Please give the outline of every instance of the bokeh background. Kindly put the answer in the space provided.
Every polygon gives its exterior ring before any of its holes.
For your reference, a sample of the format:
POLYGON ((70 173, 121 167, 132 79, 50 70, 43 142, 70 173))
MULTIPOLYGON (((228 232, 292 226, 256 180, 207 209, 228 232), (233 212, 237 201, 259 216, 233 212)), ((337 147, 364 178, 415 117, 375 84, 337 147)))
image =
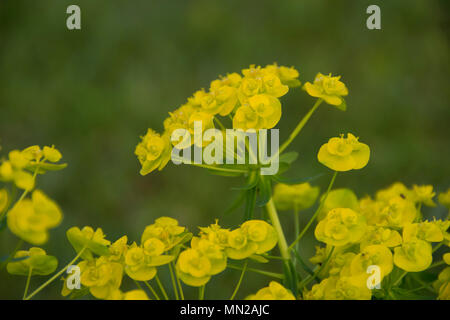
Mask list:
MULTIPOLYGON (((311 81, 317 72, 339 74, 350 90, 347 113, 323 105, 289 148, 301 153, 291 172, 291 176, 306 177, 326 171, 316 160, 316 151, 329 137, 352 131, 371 147, 372 157, 366 169, 339 175, 335 186, 353 188, 360 197, 399 180, 409 184, 433 184, 439 192, 450 188, 449 105, 449 2, 424 0, 398 1, 331 1, 313 0, 267 1, 207 0, 185 1, 49 1, 2 0, 0 4, 0 136, 3 156, 8 150, 34 145, 57 145, 69 167, 61 172, 48 174, 38 180, 39 186, 60 204, 65 214, 63 225, 51 232, 51 241, 43 247, 58 258, 62 266, 75 255, 64 235, 70 226, 101 226, 111 241, 126 233, 131 240, 138 240, 145 226, 161 215, 173 216, 196 233, 198 226, 206 226, 218 218, 224 226, 235 226, 242 217, 242 209, 225 216, 224 211, 238 194, 230 189, 243 183, 238 179, 214 176, 202 169, 170 165, 162 171, 141 178, 138 162, 133 153, 135 146, 148 127, 161 131, 163 119, 197 89, 205 87, 218 75, 241 70, 251 64, 265 65, 273 62, 298 68, 302 82, 311 81), (66 7, 71 4, 79 4, 82 14, 82 30, 70 31, 66 29, 66 7), (366 9, 371 3, 381 6, 382 30, 368 30, 366 9)), ((283 116, 279 126, 282 141, 315 101, 297 88, 282 98, 283 116)), ((240 273, 229 270, 206 286, 207 298, 229 298, 240 273)), ((26 279, 8 275, 3 271, 0 275, 0 298, 21 298, 26 279)), ((240 291, 241 298, 266 285, 269 279, 252 273, 240 291)), ((8 231, 0 234, 0 255, 7 254, 17 241, 8 231)), ((61 283, 45 290, 38 298, 59 298, 61 283)), ((312 254, 313 247, 310 239, 302 247, 302 255, 306 258, 312 254)), ((313 182, 325 189, 330 177, 326 176, 313 182)), ((289 213, 283 213, 282 222, 288 224, 292 218, 289 213)), ((443 215, 444 210, 438 207, 427 214, 443 215)), ((33 289, 46 278, 37 278, 30 283, 33 289)), ((305 222, 311 212, 305 212, 301 219, 305 222)), ((288 235, 292 240, 292 231, 287 228, 288 235)), ((278 265, 268 267, 278 271, 278 265)))

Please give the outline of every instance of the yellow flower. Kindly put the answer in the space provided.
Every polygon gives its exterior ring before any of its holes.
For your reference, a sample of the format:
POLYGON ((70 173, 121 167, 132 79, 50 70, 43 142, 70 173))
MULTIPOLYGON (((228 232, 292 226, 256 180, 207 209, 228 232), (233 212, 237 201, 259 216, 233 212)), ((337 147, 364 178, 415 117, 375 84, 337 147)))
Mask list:
POLYGON ((177 245, 187 241, 190 239, 191 234, 187 232, 185 227, 179 226, 178 221, 175 219, 168 217, 161 217, 156 219, 154 224, 147 226, 144 231, 141 238, 141 243, 145 243, 148 239, 152 238, 156 238, 162 241, 165 247, 164 251, 170 250, 177 245))
POLYGON ((141 290, 132 290, 123 294, 123 300, 150 300, 145 291, 141 290))
POLYGON ((259 94, 248 98, 248 104, 243 105, 238 108, 233 119, 233 128, 246 130, 251 129, 270 129, 276 126, 281 117, 281 102, 276 98, 267 94, 259 94))
POLYGON ((100 256, 108 256, 110 253, 108 246, 111 244, 109 240, 105 239, 105 236, 102 229, 98 228, 94 231, 93 227, 85 226, 81 230, 77 227, 73 227, 66 231, 66 235, 69 241, 78 254, 81 250, 84 250, 81 256, 84 259, 89 260, 93 260, 93 254, 96 254, 100 256))
POLYGON ((433 186, 431 185, 424 185, 420 186, 416 185, 413 185, 413 195, 416 201, 414 202, 419 202, 431 207, 435 207, 436 205, 433 200, 434 195, 435 197, 435 192, 433 192, 433 186))
POLYGON ((35 245, 41 245, 48 241, 48 230, 59 225, 62 219, 62 214, 60 209, 57 204, 46 196, 42 191, 37 190, 32 193, 31 199, 24 199, 15 205, 8 214, 7 219, 8 226, 12 233, 24 240, 35 245))
POLYGON ((159 240, 155 238, 150 238, 145 241, 142 247, 138 247, 135 242, 129 248, 125 256, 125 271, 130 278, 139 281, 147 281, 152 279, 156 275, 157 271, 156 267, 169 263, 175 258, 169 255, 162 255, 164 248, 164 244, 159 240))
POLYGON ((171 149, 170 144, 169 137, 166 135, 161 136, 154 131, 149 128, 145 136, 141 137, 142 141, 138 144, 135 150, 135 154, 142 166, 140 173, 141 175, 145 175, 151 172, 156 169, 161 170, 164 168, 170 159, 171 149))
POLYGON ((250 220, 245 222, 241 225, 240 229, 246 234, 249 241, 254 243, 257 245, 256 254, 261 254, 269 251, 275 247, 277 243, 277 235, 275 229, 271 225, 266 222, 262 220, 250 220))
POLYGON ((300 81, 298 80, 299 74, 299 72, 293 67, 278 66, 277 64, 272 64, 274 65, 268 65, 264 68, 268 73, 272 73, 276 75, 281 81, 281 83, 290 87, 291 88, 297 87, 301 85, 300 81))
MULTIPOLYGON (((321 210, 318 215, 318 220, 322 220, 326 215, 329 211, 335 208, 349 208, 353 210, 358 211, 359 209, 359 205, 358 200, 355 194, 352 190, 344 188, 336 189, 330 191, 323 205, 321 210)), ((323 201, 325 195, 324 193, 321 197, 320 201, 323 201)))
POLYGON ((182 281, 186 284, 190 286, 199 287, 204 285, 210 280, 212 267, 210 260, 198 250, 194 249, 188 249, 180 253, 176 266, 176 269, 179 276, 182 281))
POLYGON ((369 226, 365 234, 360 243, 360 249, 362 250, 366 247, 372 245, 382 245, 388 247, 394 247, 399 246, 402 242, 402 237, 398 231, 387 228, 374 226, 369 226))
POLYGON ((227 256, 232 259, 239 260, 247 258, 257 252, 258 246, 255 242, 249 241, 248 236, 240 227, 230 232, 228 238, 228 246, 226 249, 227 256))
POLYGON ((404 226, 403 231, 403 241, 407 242, 416 239, 424 240, 430 242, 440 242, 444 240, 443 233, 437 224, 433 222, 424 221, 424 222, 408 224, 404 226))
POLYGON ((445 253, 443 256, 443 258, 444 262, 448 265, 450 265, 450 253, 445 253))
POLYGON ((414 201, 413 196, 413 192, 407 188, 404 184, 400 182, 397 182, 384 189, 380 190, 376 193, 376 200, 388 202, 391 199, 399 196, 410 201, 414 201))
POLYGON ((218 245, 206 239, 202 239, 197 237, 193 237, 191 243, 191 247, 199 251, 204 256, 209 259, 211 266, 210 274, 213 275, 217 274, 225 270, 227 263, 227 257, 225 253, 222 248, 218 245))
POLYGON ((442 270, 438 277, 438 279, 434 282, 433 286, 437 289, 438 293, 438 300, 450 300, 450 267, 446 267, 446 268, 442 270))
POLYGON ((128 242, 128 237, 125 235, 110 245, 109 248, 110 253, 109 258, 110 261, 123 262, 127 251, 128 249, 127 240, 128 242))
POLYGON ((59 162, 62 157, 61 153, 53 146, 52 147, 44 146, 43 150, 43 154, 45 159, 51 162, 59 162))
POLYGON ((358 242, 363 236, 366 230, 366 222, 363 216, 348 208, 336 208, 331 210, 323 220, 319 222, 315 230, 315 236, 317 240, 335 246, 341 246, 352 243, 358 242))
POLYGON ((43 249, 35 247, 31 247, 28 251, 20 250, 14 255, 14 259, 20 260, 15 262, 11 262, 7 264, 7 270, 10 274, 28 276, 31 268, 31 275, 47 275, 52 273, 56 270, 58 263, 57 259, 53 256, 48 256, 43 249))
POLYGON ((235 88, 239 88, 242 78, 238 73, 230 73, 232 74, 227 74, 227 76, 226 77, 222 77, 219 79, 213 80, 210 85, 210 90, 214 90, 219 88, 223 86, 229 86, 235 88))
POLYGON ((304 84, 304 88, 307 92, 311 96, 323 99, 327 103, 331 105, 338 106, 343 110, 347 109, 346 108, 344 100, 342 97, 348 95, 348 90, 343 82, 340 81, 340 76, 325 75, 318 73, 315 78, 314 83, 307 82, 304 84))
POLYGON ((417 211, 415 207, 413 202, 404 199, 400 196, 392 198, 386 203, 385 202, 383 206, 379 213, 379 224, 385 226, 398 227, 402 227, 413 222, 417 216, 417 211))
POLYGON ((346 138, 342 135, 338 138, 336 137, 329 139, 328 143, 322 145, 318 153, 318 161, 329 168, 336 171, 348 171, 354 169, 360 169, 366 166, 369 160, 370 154, 370 149, 366 144, 360 143, 354 135, 348 133, 346 138))
POLYGON ((207 239, 212 242, 220 246, 222 249, 228 246, 228 239, 230 232, 228 229, 224 229, 219 226, 221 225, 218 225, 218 221, 216 219, 216 223, 212 224, 208 227, 200 227, 201 232, 200 233, 200 237, 207 239))
POLYGON ((25 190, 30 191, 34 188, 35 182, 32 174, 24 170, 26 165, 30 162, 18 151, 16 150, 10 152, 9 156, 9 160, 3 162, 0 166, 0 181, 8 182, 13 181, 16 186, 21 189, 25 190))
POLYGON ((368 278, 367 271, 369 266, 374 265, 379 266, 381 275, 380 273, 381 280, 392 271, 393 267, 393 256, 390 250, 386 246, 382 245, 369 245, 362 250, 359 254, 354 257, 351 263, 350 269, 352 276, 365 275, 366 279, 368 278))
POLYGON ((314 285, 310 291, 305 293, 304 296, 305 300, 370 300, 372 295, 371 290, 368 289, 363 277, 357 277, 345 276, 341 277, 337 276, 333 276, 322 280, 319 284, 314 285))
POLYGON ((276 281, 271 281, 268 287, 263 288, 259 290, 256 294, 248 296, 246 299, 249 300, 295 300, 295 298, 293 294, 276 281))
POLYGON ((309 183, 305 183, 293 185, 281 184, 281 183, 276 185, 274 189, 273 198, 275 205, 278 210, 304 210, 310 208, 315 202, 319 194, 319 187, 312 187, 309 183))
POLYGON ((106 257, 100 257, 90 261, 83 261, 79 263, 79 265, 81 272, 81 284, 89 288, 90 293, 95 297, 99 299, 108 299, 121 285, 123 274, 123 266, 119 263, 109 261, 106 257))
POLYGON ((211 115, 219 114, 222 116, 226 116, 231 113, 234 109, 238 101, 237 93, 237 89, 233 87, 225 85, 217 86, 213 89, 201 99, 201 106, 203 111, 211 115))
POLYGON ((411 272, 419 272, 427 269, 431 265, 432 261, 432 249, 431 245, 427 242, 423 240, 413 240, 408 242, 404 242, 401 247, 394 248, 394 262, 396 266, 406 271, 411 272))
MULTIPOLYGON (((199 147, 203 147, 209 144, 211 141, 206 141, 202 139, 202 135, 194 135, 196 128, 200 122, 201 126, 200 128, 202 134, 207 130, 214 128, 214 124, 213 120, 214 116, 206 112, 198 111, 191 114, 189 118, 188 125, 188 129, 191 135, 191 144, 193 143, 199 147)), ((185 147, 184 142, 181 147, 185 147)))
POLYGON ((449 209, 450 209, 450 188, 444 193, 440 193, 438 199, 440 203, 441 204, 445 206, 449 209))

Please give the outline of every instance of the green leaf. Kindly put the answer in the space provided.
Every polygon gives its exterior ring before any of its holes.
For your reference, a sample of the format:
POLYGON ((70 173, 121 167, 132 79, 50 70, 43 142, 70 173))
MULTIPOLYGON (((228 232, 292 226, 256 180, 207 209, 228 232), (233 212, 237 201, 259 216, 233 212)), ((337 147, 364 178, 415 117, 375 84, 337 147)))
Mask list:
POLYGON ((251 220, 253 217, 254 210, 257 192, 256 187, 255 186, 254 188, 250 189, 245 192, 245 202, 244 217, 244 221, 251 220))
POLYGON ((42 174, 48 171, 57 171, 62 170, 67 167, 67 163, 59 164, 55 164, 43 162, 38 164, 34 162, 32 162, 25 168, 28 170, 32 172, 34 172, 38 166, 38 169, 37 173, 42 174))
POLYGON ((267 263, 270 261, 264 257, 263 256, 254 254, 255 255, 251 255, 249 258, 254 261, 260 263, 267 263))
POLYGON ((225 210, 224 215, 227 215, 234 211, 241 206, 244 201, 246 197, 246 191, 244 191, 239 194, 239 195, 227 209, 225 210))
POLYGON ((289 184, 298 184, 313 181, 319 178, 325 174, 326 173, 321 173, 314 176, 306 178, 287 178, 282 176, 278 174, 273 176, 273 179, 278 182, 280 183, 289 184))
POLYGON ((347 107, 345 100, 342 98, 342 102, 341 105, 336 106, 339 110, 344 111, 346 111, 347 107))
POLYGON ((279 160, 280 164, 281 162, 285 163, 290 164, 295 161, 298 157, 298 152, 293 151, 291 152, 287 152, 280 155, 279 160))

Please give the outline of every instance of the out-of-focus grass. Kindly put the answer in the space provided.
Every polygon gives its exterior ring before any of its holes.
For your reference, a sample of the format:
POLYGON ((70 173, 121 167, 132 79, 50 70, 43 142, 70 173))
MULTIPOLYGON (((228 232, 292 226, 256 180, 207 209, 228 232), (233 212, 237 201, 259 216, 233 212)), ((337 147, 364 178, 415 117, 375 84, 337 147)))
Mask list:
MULTIPOLYGON (((64 172, 50 174, 39 180, 39 185, 61 205, 66 216, 61 227, 52 232, 50 242, 43 247, 64 263, 74 254, 65 238, 65 231, 72 225, 101 226, 112 240, 127 233, 131 240, 138 240, 145 226, 161 215, 176 217, 196 233, 198 225, 207 225, 219 216, 225 226, 234 226, 241 217, 241 212, 223 217, 224 210, 236 195, 229 188, 243 182, 228 178, 211 176, 205 170, 170 165, 162 172, 143 177, 138 175, 139 166, 133 152, 140 136, 149 126, 160 131, 166 114, 180 105, 197 89, 205 87, 220 74, 237 71, 251 64, 277 63, 298 67, 302 82, 311 81, 317 72, 340 74, 349 88, 348 111, 344 113, 326 106, 320 108, 290 148, 301 154, 291 171, 294 176, 310 176, 326 170, 316 162, 316 151, 329 137, 352 131, 371 147, 372 155, 369 165, 363 170, 340 175, 335 186, 352 187, 360 197, 397 180, 411 183, 431 183, 439 190, 448 189, 450 173, 449 122, 450 117, 449 100, 448 1, 381 1, 382 30, 368 31, 365 26, 366 9, 370 1, 185 1, 75 1, 82 9, 82 31, 68 31, 65 25, 66 7, 74 1, 39 1, 7 0, 0 3, 0 141, 4 151, 34 144, 55 144, 62 152, 69 166, 64 172)), ((283 140, 313 103, 313 99, 297 88, 283 99, 283 117, 279 127, 283 140)), ((23 279, 1 274, 0 299, 21 297, 23 279)), ((228 271, 209 286, 226 288, 219 290, 207 289, 208 297, 224 298, 239 275, 234 271, 228 271)), ((239 295, 243 296, 267 284, 263 277, 251 276, 239 295)), ((0 236, 0 254, 6 254, 13 246, 13 236, 4 231, 0 236)), ((43 298, 58 298, 58 289, 54 285, 38 297, 43 298)), ((302 251, 305 258, 312 254, 312 243, 307 243, 302 251)), ((325 189, 328 176, 315 182, 325 189)), ((39 284, 40 280, 32 280, 32 286, 39 284)), ((289 222, 288 213, 281 220, 289 222)))

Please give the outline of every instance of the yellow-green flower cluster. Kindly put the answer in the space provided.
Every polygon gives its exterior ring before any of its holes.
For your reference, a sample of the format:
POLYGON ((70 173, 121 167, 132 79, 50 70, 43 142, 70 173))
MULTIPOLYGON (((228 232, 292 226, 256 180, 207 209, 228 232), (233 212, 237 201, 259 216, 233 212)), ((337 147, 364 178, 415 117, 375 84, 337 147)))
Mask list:
POLYGON ((238 228, 234 230, 223 229, 217 223, 205 228, 201 228, 200 236, 192 239, 190 248, 182 252, 179 257, 176 266, 177 271, 182 281, 188 285, 193 286, 201 286, 207 283, 213 275, 220 273, 226 268, 228 258, 236 260, 240 260, 265 253, 274 248, 277 242, 276 232, 272 226, 263 220, 249 220, 244 223, 238 228))
POLYGON ((327 104, 333 105, 341 109, 345 110, 346 108, 344 99, 341 97, 348 95, 348 90, 344 83, 340 81, 341 76, 324 75, 318 72, 313 83, 307 82, 304 84, 304 88, 307 92, 311 96, 323 99, 327 104))
POLYGON ((275 281, 271 281, 267 287, 261 289, 255 294, 251 295, 246 298, 248 300, 295 300, 295 298, 293 294, 287 289, 277 282, 275 281))
MULTIPOLYGON (((374 199, 368 196, 358 200, 351 190, 333 190, 328 194, 333 196, 326 200, 324 207, 328 212, 318 223, 315 230, 315 237, 321 242, 326 243, 327 247, 318 247, 316 255, 309 260, 321 266, 318 275, 321 281, 302 293, 305 299, 371 299, 377 284, 384 288, 384 281, 388 276, 390 285, 401 282, 403 272, 422 272, 432 265, 432 243, 447 243, 450 220, 422 220, 421 205, 434 206, 433 198, 435 194, 432 186, 414 186, 410 189, 401 183, 395 183, 389 187, 378 191, 374 199), (379 283, 373 283, 376 278, 371 276, 370 268, 374 266, 379 268, 379 283), (399 271, 393 273, 394 268, 399 271)), ((444 269, 434 285, 441 299, 448 297, 448 272, 444 269)))
POLYGON ((232 118, 233 129, 269 129, 275 127, 281 118, 281 103, 279 98, 285 95, 289 89, 300 85, 298 71, 291 67, 280 66, 274 64, 264 67, 251 65, 249 68, 243 69, 241 74, 232 73, 211 82, 208 90, 202 89, 195 92, 186 102, 177 109, 169 113, 169 117, 164 120, 164 131, 161 135, 149 128, 145 136, 141 137, 141 141, 136 148, 135 153, 142 167, 141 174, 145 175, 156 169, 161 170, 167 163, 170 157, 172 146, 183 149, 194 144, 199 147, 205 147, 210 141, 200 141, 198 137, 194 135, 194 127, 196 122, 201 121, 201 127, 202 131, 215 128, 215 122, 220 117, 232 118), (171 142, 173 132, 178 129, 185 129, 184 133, 171 142))
POLYGON ((313 187, 308 183, 304 183, 300 184, 290 185, 280 183, 275 186, 274 190, 273 197, 274 202, 277 209, 282 211, 287 210, 291 210, 298 211, 307 209, 314 205, 319 194, 319 187, 313 187))

